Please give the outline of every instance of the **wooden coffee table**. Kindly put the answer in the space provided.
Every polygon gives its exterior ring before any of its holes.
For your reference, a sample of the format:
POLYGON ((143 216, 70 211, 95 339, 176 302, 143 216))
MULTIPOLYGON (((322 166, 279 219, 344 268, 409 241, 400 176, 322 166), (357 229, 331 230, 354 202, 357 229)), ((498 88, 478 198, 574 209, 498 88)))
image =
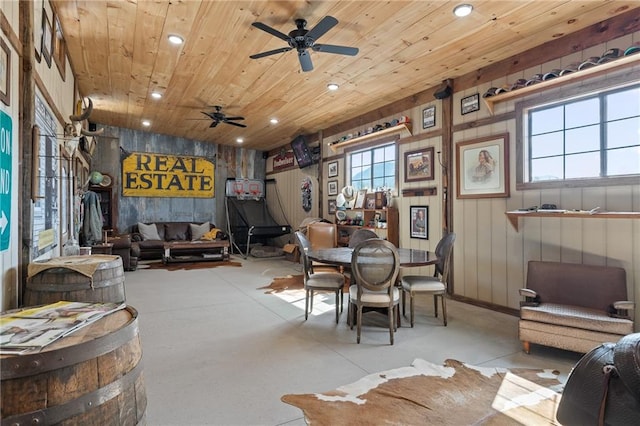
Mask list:
POLYGON ((187 262, 204 261, 229 260, 229 241, 215 240, 217 241, 173 241, 164 243, 164 249, 163 262, 167 263, 172 262, 187 262), (191 254, 183 255, 179 254, 180 250, 188 250, 191 254), (195 254, 192 252, 197 249, 199 253, 195 254))

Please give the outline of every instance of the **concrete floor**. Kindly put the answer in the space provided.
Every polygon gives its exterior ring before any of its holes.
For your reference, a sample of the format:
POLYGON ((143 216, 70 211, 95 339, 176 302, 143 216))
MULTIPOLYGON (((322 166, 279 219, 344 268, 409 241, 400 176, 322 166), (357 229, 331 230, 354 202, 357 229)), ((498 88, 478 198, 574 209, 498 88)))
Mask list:
POLYGON ((283 394, 323 392, 353 382, 373 372, 407 366, 417 357, 438 364, 449 358, 484 366, 550 368, 560 370, 563 380, 580 358, 580 354, 537 346, 528 355, 523 353, 518 338, 516 317, 453 301, 448 301, 448 326, 444 327, 439 319, 433 317, 432 297, 417 297, 415 327, 410 328, 406 319, 395 335, 395 344, 390 346, 385 317, 375 313, 369 314, 363 329, 361 345, 356 344, 356 334, 346 324, 346 308, 336 326, 332 294, 316 295, 313 314, 305 322, 303 293, 293 296, 268 294, 258 288, 268 285, 274 277, 301 273, 300 265, 282 259, 244 259, 233 255, 232 260, 243 262, 241 267, 229 266, 187 271, 175 271, 140 269, 126 274, 125 280, 127 303, 137 309, 144 354, 144 371, 148 401, 146 416, 148 425, 305 425, 302 411, 280 401, 283 394))

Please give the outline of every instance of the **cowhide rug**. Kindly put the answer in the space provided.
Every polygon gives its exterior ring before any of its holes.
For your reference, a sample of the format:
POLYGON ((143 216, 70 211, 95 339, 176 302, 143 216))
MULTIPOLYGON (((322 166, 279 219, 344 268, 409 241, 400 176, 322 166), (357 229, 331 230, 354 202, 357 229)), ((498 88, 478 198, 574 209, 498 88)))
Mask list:
POLYGON ((141 269, 159 269, 171 271, 203 269, 214 268, 222 266, 227 266, 240 267, 242 266, 241 262, 227 260, 225 261, 205 261, 187 262, 163 263, 162 261, 145 263, 138 266, 141 269))
MULTIPOLYGON (((304 286, 303 275, 301 274, 299 275, 289 275, 282 277, 275 277, 272 282, 268 285, 263 287, 259 287, 260 290, 265 290, 265 294, 281 293, 287 291, 294 290, 303 290, 304 286)), ((345 276, 345 286, 344 291, 348 293, 349 278, 345 276)))
POLYGON ((379 424, 402 425, 535 425, 556 424, 555 415, 562 385, 558 379, 558 371, 515 368, 510 369, 479 367, 468 365, 455 360, 446 360, 443 367, 417 358, 410 366, 368 375, 354 383, 324 393, 283 395, 282 401, 302 409, 308 423, 312 425, 332 425, 339 424, 360 425, 379 424))

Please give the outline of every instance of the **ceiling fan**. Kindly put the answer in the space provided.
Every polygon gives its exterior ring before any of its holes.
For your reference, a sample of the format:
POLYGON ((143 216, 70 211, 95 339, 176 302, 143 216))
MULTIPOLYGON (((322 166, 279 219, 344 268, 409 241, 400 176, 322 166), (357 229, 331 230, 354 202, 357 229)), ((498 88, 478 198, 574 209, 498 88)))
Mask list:
POLYGON ((221 112, 222 108, 221 106, 214 106, 215 111, 209 112, 202 111, 202 113, 209 117, 212 121, 210 128, 215 128, 220 122, 244 128, 247 127, 245 124, 233 122, 239 120, 244 120, 244 117, 238 116, 229 117, 225 115, 225 114, 221 112))
POLYGON ((298 53, 298 57, 303 71, 306 72, 313 70, 313 65, 308 50, 310 47, 313 51, 353 56, 358 54, 359 49, 354 47, 341 46, 315 43, 318 39, 336 25, 338 24, 338 20, 331 16, 326 16, 311 30, 306 29, 307 21, 304 19, 295 19, 296 28, 287 35, 261 22, 254 22, 252 25, 287 42, 290 46, 252 55, 249 58, 256 59, 296 49, 298 53))

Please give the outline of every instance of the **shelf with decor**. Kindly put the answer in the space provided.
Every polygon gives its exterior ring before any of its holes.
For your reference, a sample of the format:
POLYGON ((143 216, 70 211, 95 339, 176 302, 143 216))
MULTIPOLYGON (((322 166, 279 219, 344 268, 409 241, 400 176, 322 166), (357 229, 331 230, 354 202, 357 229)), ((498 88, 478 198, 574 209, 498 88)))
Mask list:
POLYGON ((383 137, 384 136, 400 133, 401 137, 407 137, 412 136, 411 123, 403 123, 390 127, 371 133, 349 139, 337 141, 328 145, 335 153, 338 148, 342 148, 349 145, 383 137))
POLYGON ((338 244, 341 246, 348 246, 350 237, 355 230, 363 228, 372 230, 381 238, 388 240, 397 247, 399 243, 399 214, 397 208, 389 207, 391 208, 371 209, 357 209, 339 210, 336 215, 336 222, 338 230, 338 244), (339 212, 345 212, 342 216, 339 212))
POLYGON ((601 211, 592 213, 589 211, 575 211, 571 210, 561 211, 550 211, 538 210, 536 211, 507 211, 505 213, 509 221, 516 231, 519 231, 519 218, 524 217, 536 217, 559 218, 607 219, 640 219, 640 212, 609 212, 601 211))
POLYGON ((625 67, 640 64, 640 54, 636 54, 622 57, 612 61, 597 65, 548 80, 492 96, 483 99, 490 113, 493 115, 495 104, 522 97, 561 85, 582 80, 614 71, 625 67))

